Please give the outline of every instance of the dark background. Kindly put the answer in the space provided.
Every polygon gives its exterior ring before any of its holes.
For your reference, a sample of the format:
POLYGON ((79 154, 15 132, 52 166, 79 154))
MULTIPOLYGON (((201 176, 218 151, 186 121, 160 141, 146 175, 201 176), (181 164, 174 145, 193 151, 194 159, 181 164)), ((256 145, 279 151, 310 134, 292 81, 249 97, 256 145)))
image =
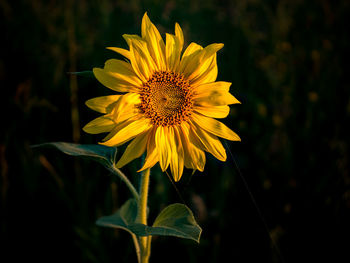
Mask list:
MULTIPOLYGON (((111 46, 127 47, 122 38, 123 33, 140 34, 141 19, 145 10, 162 33, 174 31, 174 23, 179 22, 185 34, 185 46, 194 41, 205 46, 215 42, 225 44, 225 48, 218 53, 219 79, 232 82, 231 91, 243 104, 233 106, 225 123, 241 136, 243 142, 227 143, 234 157, 222 163, 208 156, 205 172, 193 175, 188 170, 177 186, 180 196, 165 174, 161 174, 158 167, 152 173, 149 205, 151 209, 150 223, 163 207, 173 202, 184 202, 190 206, 204 231, 199 245, 192 241, 167 237, 153 238, 151 262, 319 262, 349 262, 349 209, 350 205, 349 148, 350 105, 349 88, 349 29, 347 23, 350 10, 350 1, 313 0, 275 1, 252 0, 222 1, 142 1, 134 0, 112 1, 40 1, 24 0, 20 1, 0 0, 0 27, 1 31, 0 52, 1 121, 0 154, 0 262, 18 262, 22 260, 38 262, 136 262, 132 241, 127 233, 95 226, 95 220, 101 216, 111 214, 131 195, 120 181, 113 181, 108 171, 98 164, 67 156, 53 149, 31 149, 31 145, 54 141, 97 143, 103 136, 92 136, 82 132, 81 127, 98 115, 83 104, 87 99, 113 93, 92 78, 69 76, 67 72, 89 70, 96 66, 101 67, 108 58, 122 58, 104 47, 111 46), (240 168, 242 176, 236 170, 234 159, 240 168)), ((142 164, 137 160, 122 170, 137 183, 135 171, 142 164)))

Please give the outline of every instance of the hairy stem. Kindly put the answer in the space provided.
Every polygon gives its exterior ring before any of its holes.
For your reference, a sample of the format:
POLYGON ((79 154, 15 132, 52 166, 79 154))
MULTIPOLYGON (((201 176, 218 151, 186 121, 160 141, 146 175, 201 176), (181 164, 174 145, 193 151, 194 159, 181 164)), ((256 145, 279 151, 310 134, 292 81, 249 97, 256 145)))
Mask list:
POLYGON ((111 168, 112 172, 117 173, 122 181, 125 183, 133 195, 137 202, 139 202, 139 195, 137 191, 133 185, 124 173, 119 169, 114 166, 116 165, 112 165, 111 168))
MULTIPOLYGON (((147 209, 148 193, 149 185, 150 173, 150 169, 146 169, 148 170, 145 170, 141 178, 140 191, 139 196, 138 209, 137 222, 142 224, 147 225, 147 209)), ((144 263, 148 263, 150 254, 150 244, 151 238, 150 236, 148 237, 139 237, 141 248, 141 262, 144 263)))

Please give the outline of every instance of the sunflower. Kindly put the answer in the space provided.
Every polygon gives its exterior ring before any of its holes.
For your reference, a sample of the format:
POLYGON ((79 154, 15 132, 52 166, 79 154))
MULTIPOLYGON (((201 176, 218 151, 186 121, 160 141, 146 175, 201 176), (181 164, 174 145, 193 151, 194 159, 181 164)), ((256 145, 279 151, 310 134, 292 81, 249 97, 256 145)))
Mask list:
POLYGON ((145 13, 142 20, 141 37, 137 35, 124 34, 123 37, 129 46, 129 50, 116 47, 107 48, 124 56, 126 60, 111 59, 105 62, 104 68, 94 68, 93 72, 98 81, 107 87, 117 92, 113 95, 94 98, 87 101, 86 105, 90 108, 105 115, 92 120, 83 128, 85 132, 93 134, 109 132, 100 144, 113 147, 121 145, 131 140, 125 151, 116 166, 120 168, 147 152, 144 164, 140 171, 153 167, 158 161, 163 172, 169 167, 174 180, 179 181, 183 173, 184 167, 195 170, 203 171, 206 161, 205 152, 209 153, 221 161, 226 161, 226 152, 218 137, 233 141, 240 141, 239 136, 225 125, 214 118, 225 118, 229 113, 229 104, 241 103, 229 93, 231 83, 222 81, 216 81, 218 71, 216 59, 216 53, 223 48, 223 44, 211 44, 204 48, 196 43, 191 43, 182 54, 184 39, 182 30, 179 24, 175 23, 175 35, 166 33, 166 41, 163 40, 158 30, 145 13))

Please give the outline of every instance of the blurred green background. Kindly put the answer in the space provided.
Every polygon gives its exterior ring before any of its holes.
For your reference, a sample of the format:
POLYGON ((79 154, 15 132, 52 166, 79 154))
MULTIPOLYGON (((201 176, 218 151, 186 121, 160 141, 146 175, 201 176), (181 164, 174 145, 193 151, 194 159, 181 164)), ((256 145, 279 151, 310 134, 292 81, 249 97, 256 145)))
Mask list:
MULTIPOLYGON (((81 127, 98 115, 83 104, 87 99, 113 93, 94 79, 71 76, 66 72, 89 70, 104 63, 108 58, 122 58, 104 48, 108 46, 127 47, 122 38, 122 33, 139 34, 142 15, 146 11, 162 33, 174 31, 174 23, 179 22, 185 34, 185 46, 194 41, 204 46, 216 42, 224 43, 225 47, 218 55, 219 74, 218 79, 233 82, 231 91, 243 104, 233 106, 225 123, 241 136, 242 143, 227 143, 234 157, 222 163, 208 156, 205 172, 193 175, 188 170, 177 187, 181 198, 167 177, 157 169, 152 173, 149 205, 151 209, 150 220, 167 204, 184 201, 194 212, 203 232, 200 244, 170 237, 156 237, 153 241, 151 262, 318 262, 349 262, 349 210, 350 206, 349 145, 350 98, 349 81, 349 28, 347 24, 350 8, 350 1, 312 0, 279 1, 247 0, 140 1, 136 0, 62 1, 0 0, 1 51, 0 56, 1 113, 0 168, 0 262, 35 261, 40 262, 136 262, 132 241, 127 233, 94 226, 98 217, 111 214, 131 196, 121 181, 113 181, 108 171, 98 164, 64 155, 53 149, 32 149, 30 145, 55 141, 96 143, 104 136, 83 134, 81 127), (234 159, 237 163, 247 186, 235 168, 234 159)), ((136 182, 135 170, 142 164, 137 160, 123 170, 136 182)))

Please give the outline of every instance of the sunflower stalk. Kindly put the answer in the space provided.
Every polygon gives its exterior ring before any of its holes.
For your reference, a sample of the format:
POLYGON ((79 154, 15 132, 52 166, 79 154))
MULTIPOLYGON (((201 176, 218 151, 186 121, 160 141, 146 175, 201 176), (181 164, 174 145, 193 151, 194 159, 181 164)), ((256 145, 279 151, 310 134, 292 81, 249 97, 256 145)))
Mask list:
MULTIPOLYGON (((137 215, 136 222, 142 224, 147 225, 147 212, 148 192, 149 188, 150 172, 150 168, 146 169, 141 177, 139 196, 138 207, 138 211, 137 215)), ((141 256, 141 263, 148 263, 149 261, 150 252, 151 240, 152 236, 148 236, 146 237, 139 237, 139 241, 141 249, 142 250, 138 253, 141 253, 140 258, 141 256)))

